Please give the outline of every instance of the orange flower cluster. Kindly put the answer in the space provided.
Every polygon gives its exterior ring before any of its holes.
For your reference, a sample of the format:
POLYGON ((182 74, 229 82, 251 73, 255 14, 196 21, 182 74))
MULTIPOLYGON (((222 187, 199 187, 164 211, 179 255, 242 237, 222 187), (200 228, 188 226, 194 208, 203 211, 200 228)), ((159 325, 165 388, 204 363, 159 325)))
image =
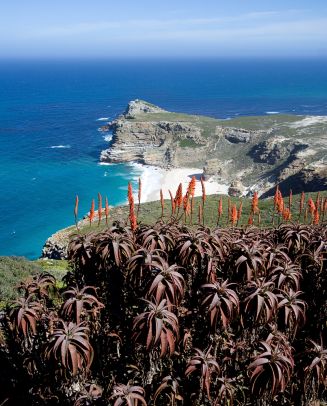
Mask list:
POLYGON ((277 186, 275 195, 274 200, 275 209, 278 213, 283 215, 283 214, 285 207, 284 200, 281 192, 277 186))
POLYGON ((206 193, 205 188, 204 179, 205 178, 201 177, 201 181, 202 193, 202 199, 203 205, 206 200, 206 193))
POLYGON ((176 192, 175 199, 174 198, 175 207, 181 208, 183 201, 183 200, 182 183, 180 183, 176 192))
POLYGON ((307 202, 309 212, 312 216, 313 215, 316 209, 316 207, 315 203, 314 203, 312 198, 310 197, 308 200, 308 204, 307 202))
POLYGON ((233 205, 231 211, 231 221, 233 226, 235 225, 238 219, 238 212, 236 206, 237 205, 233 205))
POLYGON ((102 197, 100 193, 98 193, 98 224, 99 226, 102 218, 102 197))
POLYGON ((223 213, 223 204, 222 197, 220 197, 219 202, 218 208, 218 212, 219 218, 223 213))
POLYGON ((190 215, 191 211, 191 206, 188 193, 186 193, 186 194, 183 198, 183 208, 185 215, 186 217, 186 215, 190 215))
POLYGON ((279 186, 277 184, 275 193, 274 198, 274 209, 278 211, 277 209, 279 200, 280 199, 280 195, 281 195, 279 190, 279 186))
POLYGON ((129 216, 130 224, 132 231, 135 231, 137 227, 137 219, 135 213, 134 199, 133 195, 132 186, 130 182, 128 184, 128 193, 129 211, 129 216))
POLYGON ((259 212, 258 201, 259 203, 258 193, 255 191, 252 199, 251 208, 252 213, 255 214, 259 212))
POLYGON ((313 222, 315 225, 319 224, 320 216, 318 207, 317 206, 314 212, 313 222))
POLYGON ((291 213, 290 209, 289 208, 285 208, 283 211, 282 215, 284 220, 289 221, 290 221, 292 216, 291 213))
POLYGON ((93 198, 92 201, 91 206, 89 214, 90 226, 94 218, 95 214, 95 203, 93 198))
POLYGON ((188 187, 187 194, 192 198, 194 197, 196 184, 196 180, 195 176, 193 176, 190 181, 188 187))

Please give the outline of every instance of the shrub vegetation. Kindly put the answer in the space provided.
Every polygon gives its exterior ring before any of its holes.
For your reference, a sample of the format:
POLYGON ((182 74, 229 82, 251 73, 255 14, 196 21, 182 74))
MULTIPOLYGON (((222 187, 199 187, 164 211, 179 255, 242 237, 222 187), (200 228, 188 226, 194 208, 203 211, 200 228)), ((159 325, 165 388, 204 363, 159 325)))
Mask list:
MULTIPOLYGON (((294 224, 281 208, 281 196, 276 192, 275 211, 285 223, 264 230, 251 224, 245 227, 237 227, 241 209, 230 207, 230 228, 219 227, 219 205, 217 216, 218 228, 209 228, 204 225, 206 197, 203 187, 202 204, 195 221, 192 206, 194 190, 191 184, 185 196, 179 191, 171 201, 171 217, 168 222, 161 219, 151 226, 139 223, 132 190, 129 186, 129 226, 117 222, 103 230, 82 234, 78 232, 70 242, 69 257, 72 268, 65 277, 66 287, 59 289, 52 275, 45 273, 20 286, 20 297, 10 304, 2 316, 2 334, 0 358, 1 404, 25 405, 129 405, 306 405, 326 398, 327 370, 326 323, 327 317, 326 288, 327 231, 322 219, 324 207, 321 201, 303 204, 302 211, 308 209, 312 224, 294 224)), ((254 194, 250 215, 252 222, 260 224, 260 202, 254 194)), ((94 221, 95 204, 91 203, 90 222, 94 221)), ((78 214, 78 198, 75 207, 76 219, 78 214)))

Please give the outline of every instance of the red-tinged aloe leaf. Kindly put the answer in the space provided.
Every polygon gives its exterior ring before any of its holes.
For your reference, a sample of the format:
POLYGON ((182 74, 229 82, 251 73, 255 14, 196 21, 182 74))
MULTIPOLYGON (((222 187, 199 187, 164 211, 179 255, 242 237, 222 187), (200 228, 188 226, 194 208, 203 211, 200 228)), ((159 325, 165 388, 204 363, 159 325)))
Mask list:
POLYGON ((169 330, 167 330, 167 338, 169 346, 169 351, 171 356, 174 353, 175 349, 175 341, 173 333, 169 330))
POLYGON ((256 318, 255 320, 257 321, 261 312, 263 304, 264 304, 264 298, 262 296, 258 295, 257 298, 257 307, 256 318))
POLYGON ((247 261, 247 257, 243 255, 241 255, 235 263, 236 268, 237 267, 243 263, 243 262, 247 261))
POLYGON ((163 382, 158 388, 155 393, 154 396, 154 400, 155 402, 157 398, 162 391, 165 390, 168 386, 167 382, 163 382))
MULTIPOLYGON (((134 393, 133 396, 133 398, 137 400, 138 401, 139 401, 145 406, 147 406, 147 404, 144 398, 140 395, 134 393)), ((133 403, 132 406, 134 406, 133 403)))
POLYGON ((161 343, 161 352, 160 356, 163 357, 166 355, 168 348, 168 342, 166 334, 163 331, 160 337, 161 343))
POLYGON ((158 341, 159 339, 162 331, 163 325, 163 320, 158 318, 155 319, 156 323, 156 332, 154 346, 158 341))
POLYGON ((261 355, 260 358, 251 363, 248 368, 252 368, 257 367, 261 365, 266 364, 270 362, 270 360, 266 358, 261 358, 261 355))
POLYGON ((73 376, 75 376, 77 374, 78 366, 78 357, 75 346, 71 345, 69 345, 68 348, 70 355, 70 357, 72 365, 73 376))
POLYGON ((147 336, 146 344, 146 348, 149 349, 151 346, 153 338, 152 329, 152 322, 149 323, 149 328, 147 336))
POLYGON ((192 365, 189 365, 186 370, 185 372, 185 376, 187 376, 194 372, 197 369, 196 366, 192 365))
POLYGON ((210 374, 206 374, 205 378, 204 379, 204 384, 206 391, 208 399, 211 400, 210 393, 210 374))
POLYGON ((119 266, 120 264, 119 250, 119 246, 118 242, 113 240, 112 243, 114 253, 115 261, 116 265, 119 266))
POLYGON ((308 368, 311 369, 312 369, 318 364, 322 361, 321 360, 319 357, 315 357, 314 359, 308 368))
POLYGON ((81 321, 80 320, 81 313, 83 309, 83 304, 82 300, 76 300, 76 322, 77 324, 81 321))

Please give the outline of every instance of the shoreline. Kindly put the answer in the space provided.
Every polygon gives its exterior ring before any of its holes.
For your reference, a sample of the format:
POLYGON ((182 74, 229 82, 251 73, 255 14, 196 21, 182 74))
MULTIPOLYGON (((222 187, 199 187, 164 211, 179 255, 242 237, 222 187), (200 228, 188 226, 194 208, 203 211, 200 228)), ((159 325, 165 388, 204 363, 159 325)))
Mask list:
MULTIPOLYGON (((130 163, 131 167, 137 169, 138 172, 141 171, 142 192, 141 199, 141 203, 156 201, 160 200, 160 188, 163 192, 164 199, 170 199, 169 190, 171 191, 174 197, 179 184, 182 183, 183 193, 185 192, 192 177, 195 175, 196 179, 195 196, 202 196, 202 191, 200 179, 203 174, 203 170, 199 168, 178 168, 164 169, 159 167, 140 164, 138 163, 130 163)), ((204 181, 206 192, 207 195, 218 194, 228 194, 229 185, 220 183, 212 177, 204 181)))

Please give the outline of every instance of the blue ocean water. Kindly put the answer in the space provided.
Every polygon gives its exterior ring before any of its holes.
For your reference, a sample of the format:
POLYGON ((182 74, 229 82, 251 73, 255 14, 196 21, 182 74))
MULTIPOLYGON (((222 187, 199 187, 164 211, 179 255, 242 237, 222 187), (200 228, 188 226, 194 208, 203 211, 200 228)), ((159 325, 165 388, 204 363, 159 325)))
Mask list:
POLYGON ((80 198, 80 213, 87 213, 92 198, 96 198, 98 192, 108 196, 111 205, 125 201, 128 180, 136 181, 138 174, 128 165, 99 166, 99 153, 107 146, 103 134, 97 130, 101 123, 97 119, 103 117, 113 118, 124 110, 129 100, 137 98, 144 99, 173 111, 201 114, 221 118, 234 117, 238 115, 261 115, 271 112, 317 115, 327 115, 327 79, 326 60, 300 61, 236 60, 175 60, 155 61, 151 60, 43 61, 0 61, 0 182, 1 192, 0 215, 0 255, 23 255, 30 258, 39 257, 45 239, 57 230, 73 223, 73 206, 76 193, 80 198))

